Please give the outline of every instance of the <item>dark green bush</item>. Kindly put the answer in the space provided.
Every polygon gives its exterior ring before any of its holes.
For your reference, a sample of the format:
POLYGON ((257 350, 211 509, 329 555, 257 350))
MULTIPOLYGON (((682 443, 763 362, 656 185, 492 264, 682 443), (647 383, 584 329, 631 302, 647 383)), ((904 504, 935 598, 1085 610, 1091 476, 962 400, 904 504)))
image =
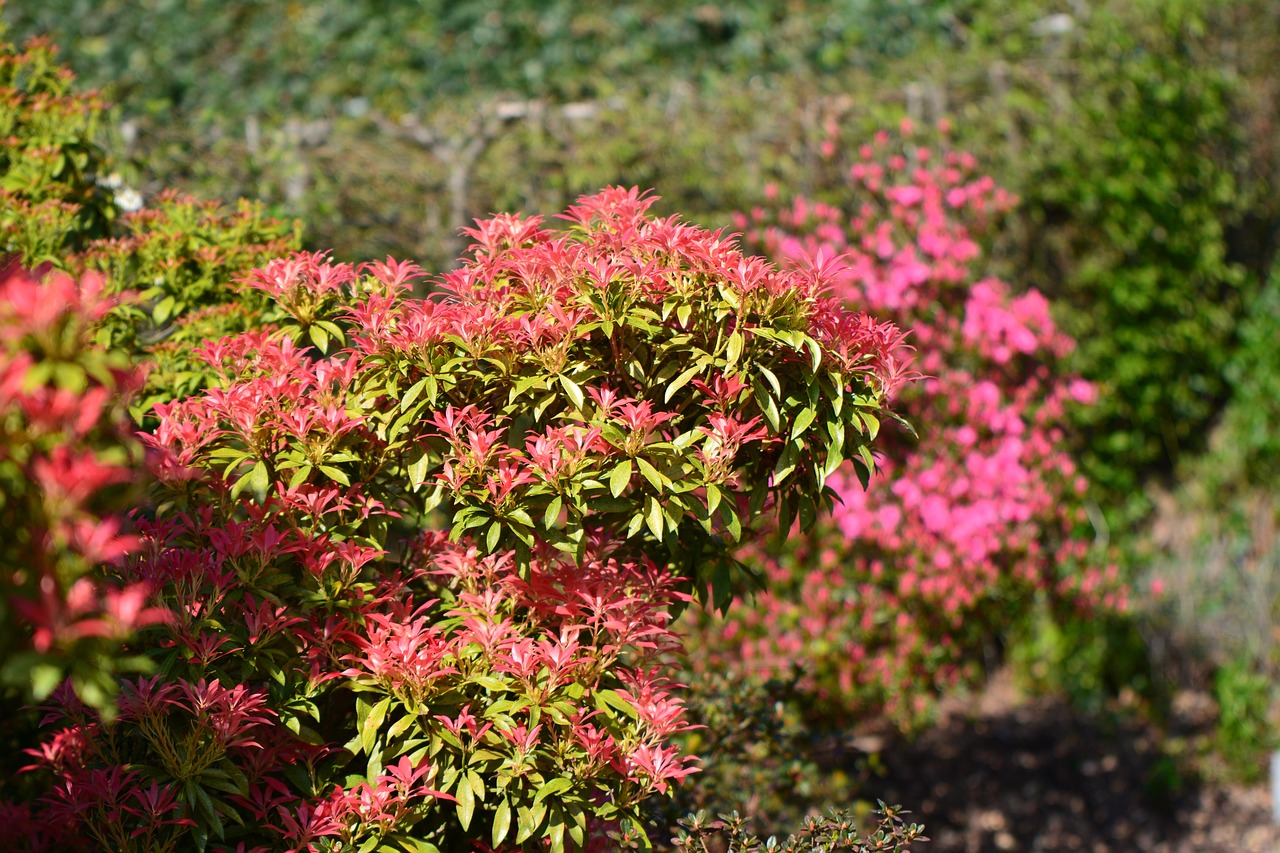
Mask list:
POLYGON ((1251 289, 1242 269, 1227 258, 1226 230, 1248 201, 1234 174, 1242 144, 1233 111, 1234 83, 1209 54, 1205 36, 1206 16, 1199 3, 1140 3, 1097 11, 1073 51, 1069 102, 1038 104, 1040 113, 1029 127, 1025 184, 1017 187, 1031 216, 1019 245, 1025 278, 1055 297, 1062 325, 1080 342, 1073 362, 1080 372, 1101 384, 1100 404, 1081 414, 1085 469, 1112 502, 1130 499, 1150 474, 1170 472, 1180 456, 1203 448, 1210 424, 1229 393, 1225 370, 1235 343, 1235 328, 1251 289))

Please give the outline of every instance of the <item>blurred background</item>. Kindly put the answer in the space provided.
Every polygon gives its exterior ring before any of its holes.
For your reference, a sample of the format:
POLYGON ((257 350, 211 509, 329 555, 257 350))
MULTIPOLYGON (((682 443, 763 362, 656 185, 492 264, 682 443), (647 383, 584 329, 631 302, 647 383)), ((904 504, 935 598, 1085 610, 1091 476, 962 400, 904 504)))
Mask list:
MULTIPOLYGON (((934 849, 1264 849, 1277 842, 1260 782, 1280 727, 1280 536, 1280 266, 1275 260, 1280 228, 1280 3, 1275 0, 624 0, 606 3, 571 0, 8 0, 2 11, 14 40, 47 33, 85 85, 101 89, 113 107, 103 143, 144 201, 167 187, 214 199, 259 198, 275 216, 302 219, 308 248, 331 248, 345 261, 400 256, 442 271, 465 249, 457 230, 491 211, 548 212, 609 183, 655 188, 660 209, 712 227, 732 226, 734 213, 765 203, 769 185, 816 200, 839 199, 846 171, 824 145, 856 146, 907 117, 924 129, 950 122, 949 141, 1021 200, 987 241, 989 271, 1019 290, 1036 287, 1050 298, 1058 324, 1078 341, 1069 368, 1098 384, 1100 399, 1073 423, 1072 446, 1090 485, 1087 501, 1096 543, 1110 551, 1131 591, 1129 612, 1102 619, 1027 619, 991 640, 985 689, 945 698, 930 727, 904 735, 864 719, 855 727, 789 711, 785 684, 695 685, 725 761, 708 763, 705 785, 756 786, 759 813, 784 821, 832 802, 897 797, 930 826, 934 849), (771 781, 743 782, 744 764, 771 768, 771 781)), ((707 791, 680 805, 721 807, 707 791)))

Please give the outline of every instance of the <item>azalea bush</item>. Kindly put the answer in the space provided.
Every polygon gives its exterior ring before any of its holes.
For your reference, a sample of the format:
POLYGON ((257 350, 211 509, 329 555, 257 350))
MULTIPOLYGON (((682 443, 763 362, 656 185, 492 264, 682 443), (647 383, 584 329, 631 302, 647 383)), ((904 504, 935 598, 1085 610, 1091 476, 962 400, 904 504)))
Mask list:
POLYGON ((391 261, 354 268, 311 253, 271 261, 239 282, 245 305, 265 298, 267 308, 242 332, 193 347, 202 375, 194 393, 156 402, 146 442, 155 489, 133 521, 137 539, 126 559, 98 566, 104 581, 147 588, 164 621, 142 627, 131 646, 152 665, 151 673, 124 682, 113 721, 64 685, 44 701, 41 739, 26 770, 44 793, 5 806, 5 821, 29 849, 210 850, 453 850, 473 843, 511 849, 623 846, 644 841, 642 801, 667 792, 696 768, 671 738, 687 726, 677 686, 668 680, 679 645, 671 613, 695 597, 725 606, 744 583, 759 582, 732 554, 763 518, 810 525, 828 502, 827 480, 847 460, 873 468, 870 448, 887 400, 910 374, 898 331, 829 299, 832 269, 819 263, 779 271, 716 233, 646 214, 652 200, 634 191, 609 190, 569 208, 567 233, 551 233, 537 220, 502 216, 477 224, 468 261, 425 300, 408 296, 420 269, 391 261))
POLYGON ((867 307, 908 330, 925 379, 907 388, 895 407, 911 422, 929 425, 919 438, 895 425, 878 439, 886 458, 864 492, 865 472, 840 469, 828 481, 840 498, 832 515, 806 537, 791 537, 781 551, 759 553, 770 581, 753 608, 739 610, 726 622, 705 617, 699 622, 696 667, 736 666, 752 672, 785 676, 798 664, 802 688, 830 700, 826 707, 856 716, 883 713, 907 726, 926 716, 933 697, 978 678, 991 644, 1042 601, 1056 608, 1119 607, 1124 603, 1113 569, 1097 569, 1089 554, 1092 536, 1081 503, 1086 485, 1067 454, 1064 428, 1069 410, 1093 402, 1094 388, 1060 368, 1073 343, 1056 327, 1045 298, 1033 290, 1020 293, 981 272, 980 232, 1015 201, 978 170, 972 156, 914 146, 909 138, 882 134, 859 151, 841 207, 781 197, 739 219, 751 242, 776 258, 836 258, 836 297, 867 307))

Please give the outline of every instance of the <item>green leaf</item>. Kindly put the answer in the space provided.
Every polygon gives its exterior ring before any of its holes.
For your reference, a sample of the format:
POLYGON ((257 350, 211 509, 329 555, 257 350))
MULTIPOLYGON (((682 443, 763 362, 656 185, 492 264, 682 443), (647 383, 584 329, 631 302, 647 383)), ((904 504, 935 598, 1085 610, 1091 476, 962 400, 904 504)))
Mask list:
POLYGON ((753 382, 754 395, 758 406, 763 414, 771 430, 776 434, 781 432, 781 423, 777 405, 772 395, 758 382, 753 382))
POLYGON ((265 495, 269 482, 269 474, 265 461, 259 460, 247 473, 237 480, 231 490, 231 497, 235 498, 247 488, 252 490, 255 495, 265 495))
POLYGON ((534 804, 540 803, 548 797, 568 790, 572 785, 571 780, 565 777, 556 777, 540 786, 534 798, 534 804))
POLYGON ((361 727, 361 740, 362 750, 367 754, 371 754, 377 737, 378 731, 383 722, 390 707, 391 697, 386 697, 376 704, 369 713, 361 727))
POLYGON ((485 796, 485 787, 483 778, 473 769, 468 768, 467 775, 473 792, 476 796, 477 802, 483 803, 485 796))
POLYGON ((733 542, 740 542, 742 535, 741 523, 737 514, 731 503, 725 502, 721 507, 721 517, 725 524, 727 530, 733 542))
POLYGON ((464 830, 468 829, 474 814, 475 806, 475 799, 469 778, 465 774, 460 776, 458 784, 454 792, 457 800, 457 809, 460 822, 464 830))
POLYGON ((668 385, 664 395, 664 402, 669 402, 674 394, 702 370, 702 364, 698 363, 682 372, 678 377, 668 385))
POLYGON ((164 324, 170 317, 173 313, 176 303, 175 298, 171 295, 161 300, 155 307, 153 311, 153 315, 154 319, 157 324, 164 324))
POLYGON ((533 527, 533 520, 526 510, 518 506, 505 513, 504 517, 526 527, 533 527))
POLYGON ((651 496, 646 498, 646 509, 645 520, 650 530, 653 534, 655 538, 661 541, 662 537, 663 523, 663 514, 661 504, 651 496))
POLYGON ((556 495, 549 503, 545 511, 543 519, 543 527, 550 530, 557 522, 561 513, 563 505, 563 500, 560 495, 556 495))
POLYGON ((579 849, 583 846, 585 839, 585 816, 581 808, 576 806, 571 808, 570 813, 572 821, 568 828, 568 833, 571 839, 579 849))
POLYGON ((552 809, 551 813, 552 815, 549 830, 549 838, 551 845, 551 853, 564 853, 564 842, 565 826, 562 814, 559 809, 552 809))
POLYGON ((636 709, 613 689, 601 689, 593 692, 593 696, 597 708, 602 710, 609 709, 620 712, 633 719, 638 717, 636 709))
POLYGON ((511 808, 508 800, 504 797, 495 811, 492 829, 492 847, 498 848, 510 830, 511 822, 511 808))
POLYGON ((791 432, 791 439, 796 439, 806 431, 816 418, 816 411, 811 408, 806 408, 801 410, 794 420, 791 432))
POLYGON ((767 367, 762 364, 757 366, 757 369, 761 374, 769 383, 773 390, 775 396, 780 398, 782 395, 781 386, 775 374, 767 367))
POLYGON ((797 442, 792 440, 785 447, 773 472, 773 480, 775 484, 780 484, 795 471, 800 455, 800 448, 797 442))
POLYGON ((616 498, 620 496, 629 483, 632 473, 632 463, 629 458, 621 461, 611 472, 608 476, 611 494, 616 498))
POLYGON ((417 489, 425 482, 427 470, 429 466, 429 455, 424 451, 419 458, 408 466, 407 471, 409 475, 411 484, 417 489))
POLYGON ((528 806, 520 806, 517 813, 517 835, 515 839, 515 844, 520 844, 533 835, 540 825, 545 814, 545 806, 538 805, 532 808, 528 806))
POLYGON ((743 333, 736 331, 730 335, 728 343, 726 355, 726 367, 731 367, 737 363, 742 353, 745 341, 743 333))
POLYGON ((313 344, 322 352, 327 352, 329 341, 329 335, 326 330, 317 325, 311 325, 308 329, 308 335, 313 344))
POLYGON ((206 791, 198 784, 190 780, 186 786, 186 790, 193 806, 206 817, 217 837, 221 839, 225 837, 225 832, 223 823, 212 800, 206 791))
POLYGON ((340 327, 332 321, 326 320, 318 320, 315 324, 325 330, 329 335, 340 343, 345 343, 345 335, 340 327))
POLYGON ((317 467, 332 480, 345 486, 351 486, 350 481, 346 473, 340 469, 330 465, 322 465, 317 467))
POLYGON ((388 732, 387 739, 390 741, 407 731, 417 718, 411 713, 402 716, 392 725, 388 732))
POLYGON ((839 467, 843 463, 844 459, 840 445, 833 443, 828 446, 826 459, 822 471, 824 483, 839 467))
POLYGON ((821 366, 822 356, 821 348, 817 341, 807 335, 803 337, 804 345, 808 348, 811 359, 811 372, 816 374, 821 366))
POLYGON ((580 387, 572 380, 562 374, 558 376, 560 383, 576 408, 580 410, 584 404, 584 396, 580 387))
POLYGON ((874 441, 878 435, 880 424, 879 420, 872 414, 868 412, 862 411, 857 414, 867 429, 868 437, 874 441))
POLYGON ((424 377, 409 388, 402 397, 400 403, 400 410, 406 412, 426 386, 428 378, 424 377))
POLYGON ((653 465, 644 458, 636 457, 636 463, 641 473, 649 482, 653 486, 655 490, 662 491, 664 484, 664 479, 653 465))
POLYGON ((718 486, 709 483, 706 488, 707 506, 707 512, 709 516, 714 514, 721 502, 722 494, 718 486))
POLYGON ((64 674, 61 668, 53 664, 41 662, 36 664, 31 667, 28 674, 34 698, 41 701, 50 694, 63 680, 64 674))

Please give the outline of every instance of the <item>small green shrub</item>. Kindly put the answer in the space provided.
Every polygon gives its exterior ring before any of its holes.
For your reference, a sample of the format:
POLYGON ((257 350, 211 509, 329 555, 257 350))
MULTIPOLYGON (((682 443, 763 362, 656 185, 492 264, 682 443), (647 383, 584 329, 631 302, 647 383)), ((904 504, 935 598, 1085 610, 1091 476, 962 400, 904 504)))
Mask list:
POLYGON ((1280 734, 1277 730, 1274 712, 1276 702, 1280 700, 1273 677, 1258 670, 1254 662, 1247 658, 1236 658, 1220 668, 1214 677, 1213 692, 1219 707, 1219 717, 1216 729, 1216 747, 1226 761, 1231 772, 1243 780, 1253 782, 1263 777, 1266 771, 1268 754, 1280 744, 1280 734))

